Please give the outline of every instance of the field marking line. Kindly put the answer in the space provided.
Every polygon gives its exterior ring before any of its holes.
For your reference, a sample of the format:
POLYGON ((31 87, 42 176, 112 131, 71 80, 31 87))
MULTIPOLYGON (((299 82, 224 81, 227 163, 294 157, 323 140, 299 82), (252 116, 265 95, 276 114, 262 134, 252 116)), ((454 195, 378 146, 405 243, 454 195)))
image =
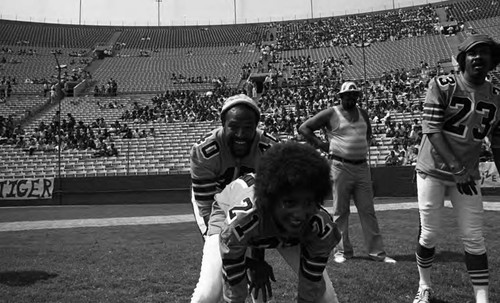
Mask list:
POLYGON ((7 222, 0 223, 0 232, 5 231, 20 231, 31 230, 54 229, 60 229, 90 227, 105 227, 131 225, 150 225, 163 224, 180 223, 194 221, 193 214, 187 215, 155 216, 129 217, 105 218, 81 219, 55 220, 27 221, 7 222))
MULTIPOLYGON (((0 222, 0 232, 36 230, 53 229, 83 228, 92 227, 107 227, 133 225, 153 225, 178 223, 195 222, 193 214, 187 214, 185 215, 153 216, 129 217, 103 218, 77 219, 55 220, 25 221, 9 222, 0 222)), ((406 202, 402 203, 375 204, 375 211, 383 211, 407 209, 418 209, 418 202, 406 202)), ((495 211, 500 211, 500 203, 496 202, 483 202, 484 210, 495 211)), ((350 206, 351 213, 357 213, 356 206, 350 206)), ((451 207, 451 201, 445 200, 445 207, 451 207)), ((325 207, 331 214, 333 211, 333 207, 325 207)))

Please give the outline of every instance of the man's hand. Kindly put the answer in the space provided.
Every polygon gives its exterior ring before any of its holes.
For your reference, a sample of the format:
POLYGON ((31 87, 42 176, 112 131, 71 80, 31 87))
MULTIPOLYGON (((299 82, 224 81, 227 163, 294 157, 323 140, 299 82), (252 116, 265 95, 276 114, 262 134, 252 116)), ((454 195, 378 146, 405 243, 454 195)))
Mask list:
POLYGON ((246 260, 247 272, 249 287, 249 291, 254 299, 258 299, 259 291, 263 292, 262 293, 263 302, 267 302, 268 299, 272 298, 272 293, 271 280, 276 283, 276 281, 272 267, 264 260, 259 260, 247 257, 246 260))
POLYGON ((460 194, 470 195, 472 195, 470 196, 479 194, 476 188, 476 184, 473 178, 466 169, 467 168, 463 168, 462 170, 453 174, 455 182, 456 182, 457 186, 457 188, 460 194))
POLYGON ((476 195, 479 193, 478 192, 476 188, 476 184, 474 180, 473 180, 471 176, 468 182, 457 183, 457 188, 460 193, 463 194, 473 196, 471 195, 476 195))

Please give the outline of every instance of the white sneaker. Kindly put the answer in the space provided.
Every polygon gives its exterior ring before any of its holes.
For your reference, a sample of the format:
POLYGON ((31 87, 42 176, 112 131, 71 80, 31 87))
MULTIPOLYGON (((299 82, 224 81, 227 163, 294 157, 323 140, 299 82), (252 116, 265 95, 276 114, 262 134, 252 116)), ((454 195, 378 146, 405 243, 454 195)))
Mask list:
POLYGON ((432 290, 429 288, 419 288, 419 289, 413 301, 413 303, 429 303, 431 302, 431 298, 432 290))
POLYGON ((334 262, 338 263, 341 264, 339 263, 344 263, 347 259, 342 255, 335 255, 334 258, 334 262))
POLYGON ((387 263, 394 264, 398 262, 394 259, 390 257, 386 256, 382 261, 382 262, 387 263))

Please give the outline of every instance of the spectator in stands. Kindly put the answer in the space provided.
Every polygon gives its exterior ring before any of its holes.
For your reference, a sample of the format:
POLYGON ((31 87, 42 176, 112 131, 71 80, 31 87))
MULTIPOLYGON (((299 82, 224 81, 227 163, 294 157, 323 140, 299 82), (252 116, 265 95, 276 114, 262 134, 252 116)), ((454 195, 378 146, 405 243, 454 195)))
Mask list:
POLYGON ((139 138, 147 138, 148 136, 145 129, 141 129, 143 130, 140 130, 139 134, 139 138))
POLYGON ((127 127, 127 128, 124 133, 122 138, 125 139, 130 139, 134 138, 134 135, 132 129, 127 127))
POLYGON ((116 148, 114 143, 111 143, 108 148, 107 152, 107 156, 118 156, 119 152, 118 154, 118 149, 116 148))
POLYGON ((121 125, 119 121, 117 120, 115 120, 115 122, 111 124, 109 128, 109 132, 113 134, 118 134, 121 130, 121 125))
POLYGON ((418 148, 413 146, 408 149, 406 164, 407 162, 407 165, 416 165, 417 158, 418 154, 418 148))
POLYGON ((60 111, 55 111, 57 112, 53 115, 52 120, 52 122, 56 128, 59 126, 61 119, 60 115, 60 111))
POLYGON ((39 144, 35 138, 30 138, 29 145, 28 143, 27 151, 29 155, 33 155, 36 150, 37 152, 39 144))
POLYGON ((51 90, 50 85, 48 81, 45 81, 43 85, 43 95, 45 98, 48 92, 49 94, 50 90, 51 90))
POLYGON ((24 128, 23 130, 21 126, 19 123, 13 131, 13 135, 16 136, 24 136, 25 134, 24 128))
POLYGON ((156 134, 154 126, 153 128, 152 126, 149 130, 150 131, 146 134, 150 137, 156 137, 156 134))
POLYGON ((391 150, 389 154, 386 156, 385 161, 385 165, 388 166, 397 166, 398 164, 398 156, 396 155, 394 150, 391 150))
POLYGON ((26 141, 24 136, 19 136, 18 135, 17 140, 15 144, 15 147, 18 148, 25 149, 28 145, 28 143, 26 141))
POLYGON ((108 153, 108 149, 107 144, 103 141, 99 140, 97 148, 98 149, 94 152, 93 157, 102 157, 107 155, 108 153))
POLYGON ((407 164, 407 160, 406 151, 404 150, 402 150, 397 157, 397 166, 406 166, 407 164))

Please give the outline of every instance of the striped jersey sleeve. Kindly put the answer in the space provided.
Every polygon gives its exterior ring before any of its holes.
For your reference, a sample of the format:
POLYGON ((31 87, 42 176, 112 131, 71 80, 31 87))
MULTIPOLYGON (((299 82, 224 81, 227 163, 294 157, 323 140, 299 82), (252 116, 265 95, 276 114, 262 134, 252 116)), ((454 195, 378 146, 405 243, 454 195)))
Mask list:
MULTIPOLYGON (((491 136, 491 148, 496 148, 494 149, 500 148, 500 121, 498 121, 492 131, 491 136)), ((500 88, 498 87, 493 87, 492 91, 493 95, 500 104, 500 88)))
POLYGON ((443 91, 438 84, 438 81, 448 81, 452 86, 455 82, 454 78, 448 77, 444 78, 442 77, 438 78, 435 78, 429 82, 427 94, 423 108, 422 127, 422 133, 434 133, 439 132, 442 130, 445 119, 445 110, 447 106, 448 99, 450 99, 446 97, 446 92, 443 91))
POLYGON ((219 165, 217 157, 220 152, 220 143, 216 140, 213 132, 207 135, 203 140, 194 144, 191 149, 190 154, 190 169, 192 188, 192 199, 198 207, 200 216, 204 217, 210 215, 211 210, 214 199, 214 195, 218 192, 218 176, 219 172, 217 166, 219 165))
POLYGON ((323 271, 325 270, 328 259, 331 252, 338 243, 341 237, 336 225, 327 211, 322 208, 310 219, 307 231, 305 232, 301 246, 301 255, 299 275, 298 298, 300 302, 315 302, 320 294, 323 294, 325 290, 325 282, 323 278, 323 271))
MULTIPOLYGON (((222 261, 222 267, 224 282, 224 299, 228 302, 244 302, 247 295, 246 258, 246 251, 250 246, 249 242, 252 237, 259 233, 258 228, 261 221, 261 217, 256 209, 253 193, 254 178, 254 174, 248 174, 234 181, 225 188, 221 193, 216 195, 216 204, 224 211, 225 216, 220 235, 220 250, 222 261)), ((211 217, 210 225, 210 229, 214 223, 211 217)))

